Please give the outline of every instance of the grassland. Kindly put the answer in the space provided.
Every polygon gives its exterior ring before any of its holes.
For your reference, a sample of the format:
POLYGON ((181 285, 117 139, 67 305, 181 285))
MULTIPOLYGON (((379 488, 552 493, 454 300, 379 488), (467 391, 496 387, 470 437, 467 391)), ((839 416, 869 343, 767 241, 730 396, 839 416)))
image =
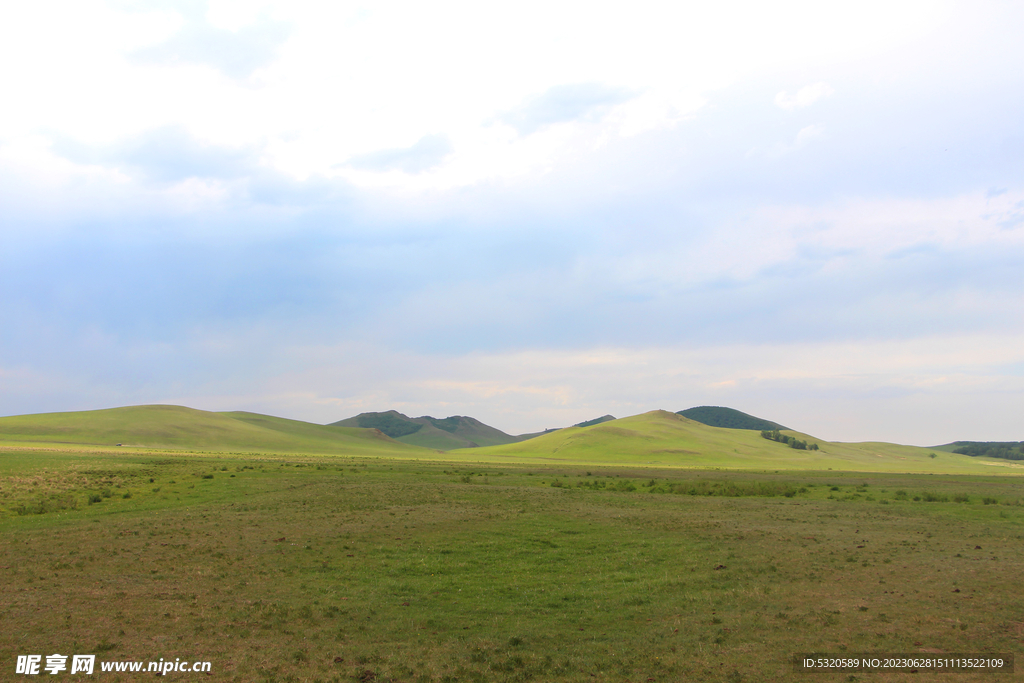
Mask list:
POLYGON ((100 410, 27 415, 0 418, 0 442, 107 448, 117 445, 130 449, 182 449, 192 451, 304 453, 380 455, 384 456, 425 455, 433 452, 395 441, 373 430, 321 425, 265 415, 243 412, 217 413, 170 405, 151 405, 100 410))
MULTIPOLYGON (((1018 465, 889 444, 821 444, 820 452, 796 451, 751 432, 713 428, 661 411, 582 428, 560 430, 517 445, 441 453, 399 444, 365 430, 348 430, 248 414, 144 410, 142 417, 97 411, 102 419, 71 424, 46 415, 0 421, 0 663, 12 679, 17 654, 95 653, 100 661, 208 660, 213 663, 212 680, 247 682, 659 681, 932 680, 921 674, 794 674, 789 659, 800 652, 1019 653, 1024 642, 1024 593, 1018 587, 1024 560, 1024 494, 1018 465), (134 446, 108 445, 130 432, 134 446)), ((1012 674, 950 674, 958 681, 1016 680, 1012 674)), ((137 680, 140 674, 96 673, 104 680, 137 680)))
POLYGON ((992 459, 982 459, 930 449, 886 443, 841 443, 829 442, 792 430, 782 432, 820 446, 818 451, 795 450, 783 444, 763 439, 757 431, 711 427, 665 411, 653 411, 588 427, 563 429, 520 443, 461 451, 447 456, 495 462, 539 462, 586 465, 623 464, 664 467, 743 469, 770 469, 942 473, 989 473, 994 470, 1024 473, 1024 465, 992 459))
POLYGON ((501 463, 538 463, 572 465, 621 465, 677 468, 755 470, 793 469, 811 470, 985 474, 999 472, 1024 474, 1024 463, 990 458, 977 458, 939 450, 885 443, 834 443, 788 429, 784 433, 820 447, 818 451, 803 451, 761 438, 757 431, 713 427, 661 410, 583 427, 561 429, 521 442, 478 448, 461 448, 444 452, 394 440, 376 430, 344 426, 316 424, 245 412, 214 413, 176 406, 137 406, 105 410, 6 417, 0 418, 0 443, 84 450, 108 450, 116 444, 125 451, 144 453, 155 449, 239 454, 284 453, 299 455, 370 455, 403 459, 501 463))
MULTIPOLYGON (((1015 477, 809 471, 752 472, 551 465, 475 465, 368 457, 206 454, 9 448, 0 452, 0 593, 0 659, 11 673, 18 653, 97 653, 99 660, 209 659, 215 681, 792 681, 789 657, 798 652, 1020 652, 1024 630, 1019 580, 1024 556, 1024 509, 1015 477), (62 497, 76 504, 49 510, 37 502, 62 497)), ((1007 675, 954 675, 957 681, 1005 680, 1007 675)), ((919 674, 871 675, 874 680, 923 680, 919 674)), ((139 674, 103 673, 103 680, 134 680, 139 674)), ((845 677, 809 675, 809 679, 849 680, 845 677)))

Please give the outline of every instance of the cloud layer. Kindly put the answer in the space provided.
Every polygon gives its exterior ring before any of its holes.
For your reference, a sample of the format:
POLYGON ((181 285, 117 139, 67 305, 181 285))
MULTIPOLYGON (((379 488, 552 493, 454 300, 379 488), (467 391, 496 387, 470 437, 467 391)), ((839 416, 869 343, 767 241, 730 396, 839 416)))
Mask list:
POLYGON ((611 414, 722 403, 829 438, 894 440, 928 445, 955 439, 1022 439, 1012 416, 1023 410, 1024 326, 1024 150, 1018 9, 1002 4, 868 3, 856 12, 739 3, 711 9, 650 3, 611 12, 569 2, 492 10, 476 6, 375 3, 350 7, 304 3, 98 3, 17 9, 0 30, 0 84, 17 104, 0 111, 0 287, 6 330, 0 341, 0 414, 170 401, 214 409, 245 408, 327 423, 367 409, 475 416, 510 432, 525 432, 611 414))

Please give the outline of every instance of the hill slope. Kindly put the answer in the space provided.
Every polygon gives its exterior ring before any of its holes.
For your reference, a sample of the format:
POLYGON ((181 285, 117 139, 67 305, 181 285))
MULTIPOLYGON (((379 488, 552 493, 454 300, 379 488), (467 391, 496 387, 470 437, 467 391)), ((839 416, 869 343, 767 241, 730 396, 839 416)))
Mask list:
POLYGON ((1020 461, 1024 459, 1024 442, 991 442, 957 441, 952 443, 933 447, 932 450, 943 451, 962 454, 976 457, 980 456, 1020 461))
POLYGON ((452 416, 441 419, 426 416, 411 418, 394 410, 383 412, 373 412, 365 413, 330 424, 331 427, 346 427, 375 428, 398 441, 414 445, 441 450, 448 450, 513 443, 519 439, 487 425, 474 418, 465 416, 452 416))
POLYGON ((712 406, 700 406, 677 412, 678 414, 706 425, 716 427, 734 429, 757 430, 785 430, 789 428, 774 422, 753 416, 731 408, 712 406))
MULTIPOLYGON (((444 459, 465 461, 557 463, 568 465, 634 465, 691 468, 767 469, 945 473, 1024 474, 1024 463, 883 443, 831 443, 787 429, 786 434, 819 446, 820 451, 802 451, 761 437, 757 431, 712 427, 663 410, 640 415, 549 432, 530 440, 478 448, 458 448, 447 453, 444 459)), ((214 413, 176 406, 157 405, 0 418, 0 444, 41 444, 109 448, 120 442, 129 447, 251 453, 293 453, 374 456, 436 460, 437 452, 391 439, 377 429, 321 425, 245 412, 214 413)), ((452 435, 461 428, 464 432, 477 428, 486 436, 492 429, 471 418, 431 420, 416 431, 452 435)))
POLYGON ((609 414, 600 417, 575 424, 574 427, 586 427, 591 426, 605 422, 611 421, 617 419, 613 416, 609 414))
POLYGON ((758 432, 709 426, 668 411, 654 411, 587 427, 562 429, 527 441, 506 445, 460 451, 460 455, 466 459, 555 462, 570 464, 625 464, 704 468, 711 467, 746 469, 791 469, 911 472, 968 472, 994 474, 999 465, 957 454, 944 454, 932 459, 930 449, 881 443, 844 444, 827 442, 792 430, 785 430, 786 434, 819 446, 819 451, 795 450, 781 443, 762 438, 758 432))
POLYGON ((219 451, 297 452, 335 454, 363 452, 384 455, 398 455, 418 450, 397 442, 374 430, 333 427, 246 412, 216 413, 169 405, 151 405, 88 411, 40 414, 0 418, 0 441, 108 446, 122 445, 152 448, 182 448, 219 451))

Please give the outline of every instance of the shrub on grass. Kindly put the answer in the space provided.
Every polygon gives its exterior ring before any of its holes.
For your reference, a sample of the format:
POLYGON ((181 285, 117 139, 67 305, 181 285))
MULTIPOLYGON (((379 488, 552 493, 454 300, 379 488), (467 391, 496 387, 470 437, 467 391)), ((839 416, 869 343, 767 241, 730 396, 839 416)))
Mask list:
POLYGON ((78 508, 78 502, 73 496, 67 495, 61 495, 48 498, 40 498, 34 502, 22 503, 12 506, 11 510, 17 515, 22 516, 37 514, 45 514, 51 512, 78 508))
POLYGON ((793 497, 799 492, 806 492, 806 488, 800 491, 789 484, 762 482, 720 482, 698 481, 696 482, 669 483, 658 487, 656 491, 681 495, 704 496, 741 497, 773 497, 778 496, 793 497))
POLYGON ((99 643, 92 648, 94 651, 101 652, 108 652, 113 650, 118 647, 118 643, 111 643, 107 638, 103 638, 100 643, 99 643))

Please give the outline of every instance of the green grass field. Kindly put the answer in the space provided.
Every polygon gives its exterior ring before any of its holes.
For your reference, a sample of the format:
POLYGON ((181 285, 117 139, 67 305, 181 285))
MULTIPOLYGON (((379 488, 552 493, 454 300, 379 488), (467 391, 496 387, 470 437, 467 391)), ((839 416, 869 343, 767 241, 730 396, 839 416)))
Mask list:
POLYGON ((451 452, 447 457, 495 462, 539 462, 573 464, 624 464, 666 467, 745 469, 781 469, 853 471, 987 474, 995 471, 1024 473, 1024 464, 1005 460, 982 459, 930 449, 886 443, 833 443, 787 429, 785 433, 819 445, 819 451, 795 450, 783 444, 763 439, 757 431, 710 427, 665 411, 654 411, 589 427, 564 429, 515 444, 451 452))
MULTIPOLYGON (((242 426, 189 451, 180 433, 173 448, 102 446, 103 440, 126 425, 79 427, 95 445, 45 444, 28 428, 0 446, 0 666, 8 667, 2 680, 33 680, 13 673, 18 654, 96 654, 98 661, 211 661, 211 680, 272 682, 641 681, 937 680, 922 673, 795 674, 790 662, 795 653, 1019 653, 1024 645, 1024 593, 1018 587, 1024 556, 1024 495, 1017 469, 945 453, 881 444, 822 444, 821 462, 753 433, 717 429, 654 413, 583 429, 565 430, 509 447, 436 453, 368 437, 366 449, 332 454, 239 449, 292 430, 309 435, 304 448, 322 443, 319 430, 227 414, 242 426)), ((954 674, 938 679, 962 681, 1017 680, 1018 674, 954 674)), ((141 673, 95 672, 100 680, 137 680, 141 673)), ((166 431, 166 424, 149 424, 147 434, 166 431)), ((168 673, 181 681, 206 674, 168 673)), ((83 438, 65 429, 64 441, 83 438)))
MULTIPOLYGON (((792 680, 788 657, 799 652, 1019 652, 1024 634, 1019 578, 1024 540, 1019 481, 1005 477, 798 472, 760 473, 642 468, 466 465, 372 458, 102 453, 5 450, 2 462, 2 659, 12 672, 17 654, 94 653, 102 660, 208 659, 216 681, 565 681, 792 680), (48 509, 37 501, 66 496, 77 505, 48 509)), ((132 674, 103 673, 107 680, 131 680, 132 674)), ((893 674, 882 680, 921 680, 911 674, 893 674)), ((957 680, 993 680, 993 676, 954 675, 957 680)))
POLYGON ((192 451, 307 453, 334 454, 369 454, 399 457, 405 454, 425 455, 433 452, 397 442, 371 430, 322 425, 245 412, 214 413, 179 406, 155 405, 75 412, 40 414, 0 418, 0 443, 46 444, 59 446, 108 448, 120 444, 129 449, 171 448, 192 451))

